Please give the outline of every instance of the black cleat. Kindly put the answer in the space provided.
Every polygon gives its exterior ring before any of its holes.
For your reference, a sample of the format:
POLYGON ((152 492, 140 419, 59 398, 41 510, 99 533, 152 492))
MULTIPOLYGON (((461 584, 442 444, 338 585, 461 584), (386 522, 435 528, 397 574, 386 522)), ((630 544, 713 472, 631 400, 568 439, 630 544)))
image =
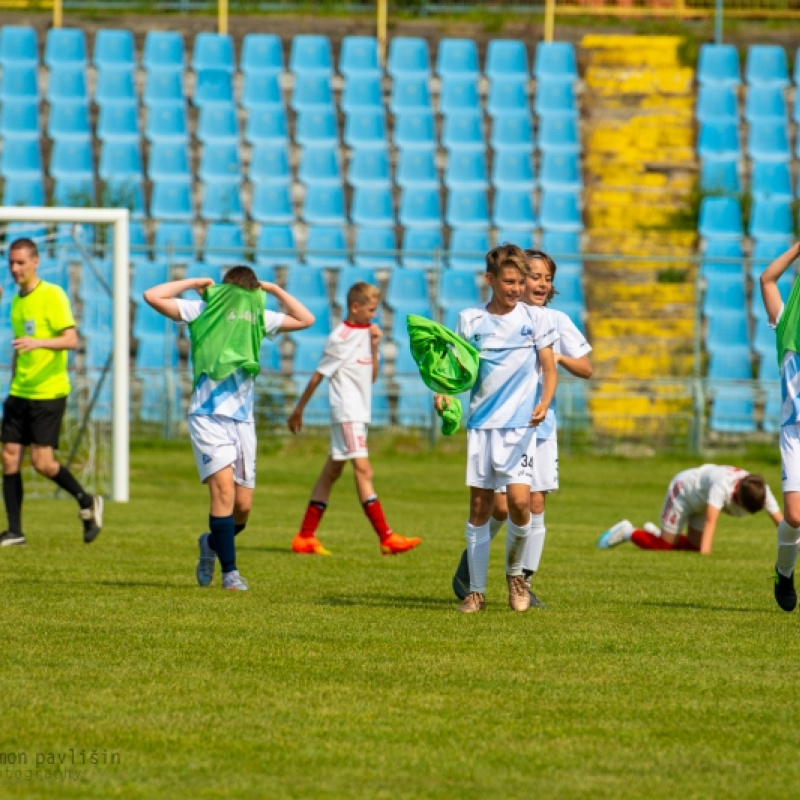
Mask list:
POLYGON ((537 597, 537 596, 528 586, 528 590, 530 597, 530 608, 547 608, 547 604, 537 597))
POLYGON ((793 573, 788 577, 783 576, 776 568, 775 573, 774 595, 777 603, 785 612, 793 612, 797 604, 797 594, 794 586, 793 573))
POLYGON ((85 543, 90 543, 94 541, 101 531, 103 524, 103 515, 104 503, 103 498, 99 495, 94 495, 92 499, 92 506, 79 510, 79 517, 83 524, 83 538, 85 543))
POLYGON ((470 574, 467 550, 465 549, 462 553, 457 569, 452 580, 452 587, 455 594, 458 599, 463 600, 470 594, 470 574))
POLYGON ((27 541, 23 533, 15 533, 7 530, 0 534, 0 547, 17 546, 22 546, 27 545, 27 541))

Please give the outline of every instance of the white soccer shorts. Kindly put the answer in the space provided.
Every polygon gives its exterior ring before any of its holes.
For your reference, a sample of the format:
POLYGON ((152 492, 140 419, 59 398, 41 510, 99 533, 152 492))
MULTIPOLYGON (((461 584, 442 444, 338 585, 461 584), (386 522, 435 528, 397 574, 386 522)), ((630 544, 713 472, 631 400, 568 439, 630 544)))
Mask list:
POLYGON ((782 426, 780 432, 780 446, 782 469, 782 489, 783 493, 800 491, 800 425, 795 424, 782 426))
POLYGON ((702 531, 705 525, 705 512, 692 514, 686 502, 682 483, 678 475, 671 482, 668 488, 661 514, 660 525, 662 531, 670 534, 677 535, 687 527, 697 530, 702 531))
POLYGON ((360 422, 344 422, 340 423, 332 423, 331 430, 331 444, 329 454, 334 461, 345 461, 360 458, 368 458, 367 441, 367 424, 360 422))
POLYGON ((256 448, 256 437, 254 421, 244 422, 217 415, 189 415, 188 422, 189 432, 198 472, 202 482, 206 482, 210 476, 229 466, 233 466, 235 483, 246 488, 255 488, 256 448))
POLYGON ((559 489, 558 466, 558 454, 557 437, 555 433, 546 439, 537 440, 534 457, 533 474, 531 482, 531 492, 550 492, 559 489))
POLYGON ((506 429, 467 429, 467 459, 466 482, 468 486, 498 491, 509 485, 524 484, 531 485, 534 469, 534 456, 536 448, 536 430, 532 426, 506 429))

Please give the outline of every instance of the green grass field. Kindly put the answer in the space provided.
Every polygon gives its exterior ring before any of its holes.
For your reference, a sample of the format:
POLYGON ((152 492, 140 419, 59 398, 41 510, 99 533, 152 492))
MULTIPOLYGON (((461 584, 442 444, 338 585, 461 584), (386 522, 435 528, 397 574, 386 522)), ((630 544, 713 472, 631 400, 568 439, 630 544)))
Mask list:
MULTIPOLYGON (((486 614, 460 615, 448 584, 461 549, 467 500, 461 451, 428 453, 388 440, 373 447, 377 486, 393 528, 425 539, 419 550, 396 558, 382 558, 347 475, 335 492, 320 536, 335 555, 328 559, 293 556, 288 549, 325 451, 320 441, 305 440, 283 450, 261 453, 255 514, 239 542, 239 566, 253 590, 241 595, 195 585, 196 538, 208 514, 205 489, 197 483, 188 443, 133 450, 131 503, 108 506, 105 532, 90 548, 82 544, 72 501, 27 501, 23 518, 30 545, 0 551, 3 615, 0 798, 211 798, 635 798, 787 797, 800 780, 794 730, 800 615, 780 612, 772 599, 773 527, 767 516, 721 521, 714 554, 646 553, 627 545, 606 553, 594 548, 599 532, 624 515, 638 523, 657 517, 667 481, 687 460, 642 460, 562 455, 562 491, 551 499, 547 514, 548 540, 537 589, 550 608, 519 615, 507 609, 501 547, 495 543, 486 614)), ((735 463, 764 472, 777 492, 778 465, 739 457, 735 463)))

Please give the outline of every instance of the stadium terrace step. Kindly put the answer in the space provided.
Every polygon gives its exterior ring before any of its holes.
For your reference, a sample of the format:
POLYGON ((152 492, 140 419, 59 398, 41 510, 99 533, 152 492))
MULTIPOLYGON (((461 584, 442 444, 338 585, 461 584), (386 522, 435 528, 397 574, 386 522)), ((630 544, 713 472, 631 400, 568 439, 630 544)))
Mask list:
POLYGON ((660 67, 673 68, 679 66, 679 50, 683 41, 682 37, 674 36, 641 36, 588 34, 583 37, 580 46, 589 65, 612 65, 616 67, 660 67))
POLYGON ((688 314, 694 314, 695 287, 693 282, 677 283, 660 283, 656 281, 635 284, 627 283, 611 283, 604 280, 592 281, 589 287, 589 295, 593 301, 605 305, 612 303, 618 303, 637 306, 643 304, 658 309, 668 308, 671 314, 677 311, 688 314), (685 308, 675 309, 677 305, 685 308))
POLYGON ((646 95, 658 94, 691 96, 693 90, 694 70, 686 67, 645 68, 637 69, 605 67, 588 67, 585 74, 585 83, 588 91, 601 96, 619 99, 619 94, 646 95))
POLYGON ((591 230, 589 236, 589 246, 584 248, 585 252, 601 254, 618 254, 650 256, 655 255, 674 255, 676 251, 694 255, 697 234, 695 230, 639 231, 591 230))
POLYGON ((659 319, 658 335, 653 335, 653 321, 651 317, 640 319, 631 318, 625 319, 598 319, 593 316, 591 328, 594 336, 611 340, 621 337, 632 337, 636 336, 646 339, 673 338, 678 339, 685 338, 691 341, 694 333, 694 319, 659 319))

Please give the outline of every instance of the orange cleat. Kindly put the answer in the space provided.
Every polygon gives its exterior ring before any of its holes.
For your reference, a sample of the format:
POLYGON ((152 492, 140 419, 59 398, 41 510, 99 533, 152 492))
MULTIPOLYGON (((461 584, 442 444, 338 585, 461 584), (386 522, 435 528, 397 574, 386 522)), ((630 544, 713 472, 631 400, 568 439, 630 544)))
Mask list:
POLYGON ((381 542, 380 546, 382 555, 393 555, 403 553, 412 550, 421 544, 421 538, 417 537, 405 537, 396 533, 391 533, 388 537, 381 542))
POLYGON ((331 554, 315 536, 304 536, 297 534, 294 538, 292 544, 292 551, 299 554, 329 556, 331 554))

